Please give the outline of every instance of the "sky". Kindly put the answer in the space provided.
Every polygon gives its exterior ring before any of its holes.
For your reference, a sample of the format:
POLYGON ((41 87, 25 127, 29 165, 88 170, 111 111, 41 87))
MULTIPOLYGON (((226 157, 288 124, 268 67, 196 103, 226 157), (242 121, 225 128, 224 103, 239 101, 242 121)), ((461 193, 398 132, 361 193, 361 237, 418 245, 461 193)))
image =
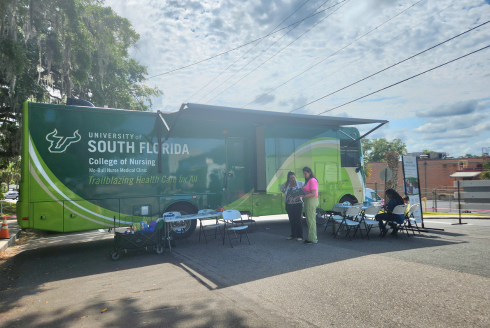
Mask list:
MULTIPOLYGON (((106 0, 105 5, 110 7, 119 15, 128 19, 141 39, 131 51, 131 56, 147 67, 149 79, 144 84, 159 87, 165 95, 153 100, 152 110, 177 111, 182 103, 196 103, 232 107, 315 115, 327 111, 321 115, 387 120, 391 122, 372 133, 369 138, 400 139, 406 143, 408 152, 417 152, 425 149, 446 153, 455 157, 467 154, 481 155, 483 147, 490 147, 490 47, 371 95, 369 94, 490 45, 490 23, 486 24, 349 87, 356 82, 490 20, 490 0, 251 0, 245 1, 169 0, 165 1, 149 0, 126 1, 106 0), (228 53, 170 73, 165 73, 223 53, 228 53), (267 35, 267 37, 233 51, 228 51, 267 35), (313 14, 317 14, 299 23, 280 30, 313 14)), ((359 126, 362 134, 375 126, 359 126)))

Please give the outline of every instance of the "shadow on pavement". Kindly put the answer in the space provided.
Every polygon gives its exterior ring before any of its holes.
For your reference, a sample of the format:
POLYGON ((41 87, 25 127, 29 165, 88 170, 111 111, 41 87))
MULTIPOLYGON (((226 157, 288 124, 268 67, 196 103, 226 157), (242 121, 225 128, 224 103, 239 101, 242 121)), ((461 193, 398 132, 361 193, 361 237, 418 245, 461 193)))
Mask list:
POLYGON ((129 299, 112 300, 98 303, 85 302, 75 307, 62 306, 53 311, 46 311, 42 313, 31 313, 20 318, 10 319, 4 317, 2 324, 6 327, 55 327, 78 326, 117 327, 171 327, 184 326, 190 324, 197 327, 248 327, 244 318, 229 310, 217 311, 215 306, 211 306, 206 302, 196 302, 189 306, 156 306, 150 307, 142 306, 141 300, 135 298, 129 299), (104 313, 100 311, 107 309, 104 313))
MULTIPOLYGON (((112 234, 100 233, 74 234, 36 240, 22 246, 24 250, 13 258, 8 269, 0 274, 0 294, 3 324, 10 327, 47 326, 62 326, 66 323, 86 319, 95 315, 103 326, 123 326, 133 327, 147 321, 150 326, 173 326, 191 319, 202 320, 202 326, 213 326, 215 309, 208 309, 209 303, 193 301, 192 306, 198 307, 189 312, 184 311, 168 299, 160 301, 160 307, 141 307, 130 293, 140 282, 135 282, 140 276, 143 281, 158 281, 157 287, 170 283, 179 284, 168 275, 169 270, 184 275, 209 291, 274 276, 372 254, 454 245, 463 242, 444 239, 438 235, 457 236, 461 234, 431 231, 429 235, 406 236, 379 238, 374 230, 370 235, 372 240, 355 238, 351 241, 341 236, 334 239, 330 230, 324 233, 322 227, 318 227, 319 244, 307 245, 300 242, 285 240, 289 233, 288 221, 272 221, 262 220, 252 227, 250 234, 251 246, 245 240, 231 248, 227 239, 224 246, 220 239, 198 242, 198 230, 189 239, 189 243, 181 239, 171 253, 166 249, 162 255, 157 255, 155 251, 133 251, 123 255, 118 261, 111 261, 110 254, 113 244, 112 234), (30 299, 36 302, 49 286, 66 288, 72 278, 74 284, 82 278, 94 284, 91 288, 106 290, 102 282, 93 280, 103 276, 108 285, 117 282, 116 288, 125 296, 118 300, 102 300, 96 303, 97 297, 91 298, 81 295, 82 303, 70 308, 59 305, 54 312, 30 313, 9 322, 9 316, 30 299), (105 308, 111 309, 104 313, 99 312, 105 308)), ((231 312, 218 320, 225 320, 223 326, 241 327, 243 318, 231 312)), ((64 294, 74 292, 65 289, 64 294)), ((82 292, 75 287, 75 292, 82 292)))

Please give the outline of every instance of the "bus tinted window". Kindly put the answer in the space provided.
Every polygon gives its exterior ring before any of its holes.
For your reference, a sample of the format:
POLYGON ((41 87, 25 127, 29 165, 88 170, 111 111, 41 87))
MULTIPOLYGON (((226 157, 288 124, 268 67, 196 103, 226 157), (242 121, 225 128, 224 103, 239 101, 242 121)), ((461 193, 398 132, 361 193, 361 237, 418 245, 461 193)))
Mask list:
POLYGON ((341 166, 344 167, 357 167, 360 162, 358 147, 358 143, 357 142, 353 144, 352 145, 353 140, 346 140, 341 139, 340 141, 341 155, 341 166))

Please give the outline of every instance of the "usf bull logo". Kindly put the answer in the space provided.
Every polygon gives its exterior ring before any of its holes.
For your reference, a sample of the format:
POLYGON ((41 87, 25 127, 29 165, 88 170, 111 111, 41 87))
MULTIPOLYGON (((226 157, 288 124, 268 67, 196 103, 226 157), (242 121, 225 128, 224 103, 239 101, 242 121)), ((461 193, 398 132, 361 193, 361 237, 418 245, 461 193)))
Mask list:
POLYGON ((51 143, 49 148, 47 149, 52 153, 64 153, 70 144, 78 142, 81 140, 81 136, 79 134, 77 129, 74 133, 72 137, 67 137, 57 136, 57 131, 55 128, 54 131, 46 135, 46 140, 50 142, 51 143))

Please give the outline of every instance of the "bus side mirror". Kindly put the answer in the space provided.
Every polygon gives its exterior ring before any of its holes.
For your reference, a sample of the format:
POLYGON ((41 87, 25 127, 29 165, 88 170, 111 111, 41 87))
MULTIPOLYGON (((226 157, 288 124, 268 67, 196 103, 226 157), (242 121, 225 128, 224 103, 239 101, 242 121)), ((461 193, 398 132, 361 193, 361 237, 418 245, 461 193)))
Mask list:
POLYGON ((356 169, 356 173, 357 173, 361 170, 362 164, 360 163, 358 163, 356 169))

